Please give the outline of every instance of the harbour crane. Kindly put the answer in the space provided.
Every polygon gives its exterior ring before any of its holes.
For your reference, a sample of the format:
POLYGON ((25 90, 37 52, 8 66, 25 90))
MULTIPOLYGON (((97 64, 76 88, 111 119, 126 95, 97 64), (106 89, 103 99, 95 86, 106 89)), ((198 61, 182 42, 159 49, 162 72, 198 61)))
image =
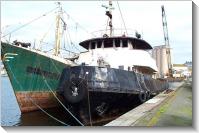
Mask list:
POLYGON ((164 39, 166 48, 166 54, 167 58, 166 56, 167 60, 168 66, 168 76, 171 77, 172 77, 172 66, 171 61, 170 46, 168 32, 168 30, 166 16, 165 10, 163 5, 161 6, 162 12, 162 22, 164 35, 164 39))

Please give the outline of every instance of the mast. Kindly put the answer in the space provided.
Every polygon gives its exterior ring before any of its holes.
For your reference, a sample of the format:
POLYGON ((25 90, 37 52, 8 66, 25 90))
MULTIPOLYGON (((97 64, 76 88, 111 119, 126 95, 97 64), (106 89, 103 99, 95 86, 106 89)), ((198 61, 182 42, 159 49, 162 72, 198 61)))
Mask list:
POLYGON ((108 16, 110 20, 109 20, 110 34, 110 38, 112 36, 113 32, 112 18, 112 11, 114 8, 112 6, 112 0, 109 0, 109 6, 108 7, 104 5, 101 6, 104 7, 109 10, 107 11, 106 12, 107 17, 108 16))
POLYGON ((109 11, 110 17, 109 15, 110 19, 109 23, 110 31, 110 36, 112 36, 113 29, 112 22, 112 1, 110 0, 109 3, 109 11))
POLYGON ((62 8, 60 4, 60 2, 57 2, 59 10, 58 9, 58 13, 56 17, 56 27, 55 38, 55 42, 54 55, 57 56, 60 54, 60 46, 61 40, 60 42, 61 38, 60 40, 61 33, 60 24, 61 26, 60 22, 62 13, 62 8))

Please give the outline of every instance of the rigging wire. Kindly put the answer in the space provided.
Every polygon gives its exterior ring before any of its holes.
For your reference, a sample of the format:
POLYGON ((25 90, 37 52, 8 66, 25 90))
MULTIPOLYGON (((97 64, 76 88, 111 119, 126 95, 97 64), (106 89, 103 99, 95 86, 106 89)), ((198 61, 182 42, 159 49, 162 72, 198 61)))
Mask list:
POLYGON ((120 7, 118 0, 117 1, 117 3, 120 14, 123 22, 126 33, 128 35, 127 29, 125 23, 122 13, 120 7))
POLYGON ((61 49, 74 54, 80 54, 75 52, 69 50, 65 48, 63 49, 62 47, 61 49))
MULTIPOLYGON (((67 44, 70 44, 67 34, 65 32, 64 36, 64 40, 65 38, 67 40, 67 44)), ((64 50, 69 52, 70 55, 71 51, 69 50, 67 50, 65 42, 65 39, 64 42, 64 50)), ((70 47, 68 48, 71 49, 70 46, 71 45, 66 45, 70 47)))
MULTIPOLYGON (((65 39, 67 39, 68 44, 72 44, 70 45, 68 46, 70 47, 72 45, 72 47, 68 49, 76 48, 75 49, 80 52, 81 52, 74 44, 72 41, 68 27, 65 23, 63 18, 61 18, 64 24, 64 28, 62 32, 62 34, 64 41, 63 39, 64 43, 64 49, 62 49, 68 52, 69 52, 69 57, 70 55, 70 53, 76 53, 71 51, 70 51, 66 49, 65 39)), ((76 26, 77 28, 77 24, 76 22, 76 26)), ((76 27, 76 31, 77 33, 77 29, 76 27)), ((64 17, 63 15, 62 17, 64 17)))
POLYGON ((6 34, 1 37, 4 37, 19 30, 24 27, 32 23, 37 20, 38 20, 43 17, 44 17, 52 12, 58 8, 59 7, 57 7, 53 9, 48 12, 47 12, 40 16, 30 21, 23 25, 18 28, 17 28, 6 34))
POLYGON ((40 40, 40 42, 39 47, 41 51, 42 48, 42 43, 44 39, 50 31, 50 30, 52 27, 54 23, 54 21, 50 26, 48 30, 43 36, 40 40))
POLYGON ((67 31, 70 43, 74 48, 80 52, 81 52, 74 44, 72 41, 69 30, 68 31, 68 26, 66 30, 67 30, 67 31))
POLYGON ((83 30, 89 34, 90 34, 95 37, 97 37, 95 34, 91 33, 85 28, 82 26, 77 22, 64 10, 63 9, 63 13, 64 13, 72 19, 70 20, 72 20, 77 24, 75 25, 79 25, 79 27, 83 29, 83 30))

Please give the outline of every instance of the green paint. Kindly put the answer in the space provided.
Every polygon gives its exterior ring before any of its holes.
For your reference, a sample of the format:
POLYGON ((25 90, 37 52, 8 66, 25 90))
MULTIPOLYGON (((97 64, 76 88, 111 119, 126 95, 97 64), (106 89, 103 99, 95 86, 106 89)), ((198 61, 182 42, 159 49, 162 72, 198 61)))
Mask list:
POLYGON ((59 80, 57 79, 50 78, 40 75, 32 73, 27 73, 27 67, 29 66, 34 68, 38 68, 48 72, 55 73, 59 75, 61 75, 62 70, 66 67, 66 64, 60 62, 55 60, 36 53, 30 51, 26 49, 14 46, 10 44, 1 42, 1 57, 3 61, 3 63, 6 69, 11 82, 13 88, 15 92, 26 91, 50 91, 49 87, 54 91, 57 89, 59 80), (5 53, 13 53, 18 55, 8 55, 13 58, 6 58, 10 60, 8 61, 7 62, 5 58, 3 58, 5 53))

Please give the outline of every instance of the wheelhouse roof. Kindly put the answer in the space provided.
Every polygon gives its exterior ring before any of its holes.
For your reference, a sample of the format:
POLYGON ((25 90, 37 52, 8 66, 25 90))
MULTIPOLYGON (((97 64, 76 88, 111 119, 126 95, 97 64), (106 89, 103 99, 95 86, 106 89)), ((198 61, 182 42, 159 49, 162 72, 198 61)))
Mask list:
POLYGON ((79 45, 87 49, 89 48, 89 43, 91 42, 95 42, 107 40, 107 41, 110 40, 115 40, 113 39, 122 40, 128 40, 132 42, 133 46, 137 49, 147 49, 145 50, 150 49, 152 49, 151 45, 147 42, 144 40, 132 37, 124 37, 120 36, 122 37, 108 37, 94 38, 83 41, 79 43, 79 45))

